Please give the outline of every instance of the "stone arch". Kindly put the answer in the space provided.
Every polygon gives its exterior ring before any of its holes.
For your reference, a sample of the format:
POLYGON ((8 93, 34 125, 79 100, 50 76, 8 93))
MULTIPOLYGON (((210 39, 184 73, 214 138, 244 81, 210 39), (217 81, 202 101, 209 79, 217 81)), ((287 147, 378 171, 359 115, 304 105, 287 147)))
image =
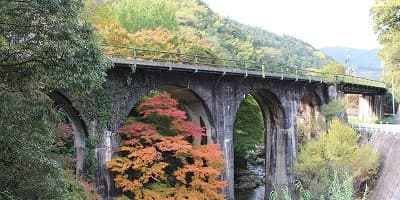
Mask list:
POLYGON ((202 98, 193 90, 189 88, 173 85, 158 85, 140 93, 135 95, 129 103, 128 101, 128 108, 127 106, 128 114, 140 100, 140 99, 154 89, 163 89, 169 93, 180 102, 182 103, 185 108, 187 112, 188 117, 196 124, 201 126, 203 122, 205 127, 207 138, 206 137, 207 143, 217 143, 217 135, 215 126, 212 117, 211 113, 209 109, 202 98))
POLYGON ((67 116, 72 125, 74 136, 74 143, 76 154, 76 177, 79 179, 83 179, 85 175, 86 165, 86 156, 87 152, 86 145, 86 137, 88 134, 87 127, 85 124, 78 111, 73 107, 71 99, 64 92, 60 91, 55 91, 47 95, 55 102, 56 105, 60 106, 67 116))
POLYGON ((286 155, 288 151, 291 151, 286 139, 287 135, 285 131, 288 121, 285 116, 285 111, 279 98, 271 91, 264 89, 257 89, 249 92, 256 100, 262 112, 264 123, 264 139, 265 161, 265 197, 267 197, 272 190, 278 191, 280 188, 289 184, 289 179, 290 173, 288 169, 289 159, 286 155))

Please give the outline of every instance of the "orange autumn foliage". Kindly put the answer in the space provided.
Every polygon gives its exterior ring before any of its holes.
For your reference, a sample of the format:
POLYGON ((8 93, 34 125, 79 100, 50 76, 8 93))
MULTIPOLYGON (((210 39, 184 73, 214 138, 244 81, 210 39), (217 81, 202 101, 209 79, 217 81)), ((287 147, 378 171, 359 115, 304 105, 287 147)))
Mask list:
MULTIPOLYGON (((107 44, 104 48, 108 54, 115 57, 133 59, 133 47, 139 49, 143 49, 179 53, 177 54, 171 54, 158 52, 144 51, 138 50, 136 59, 151 60, 157 61, 178 60, 183 63, 187 59, 192 59, 188 57, 180 54, 198 55, 198 62, 209 62, 216 65, 216 58, 220 58, 220 56, 214 48, 206 43, 205 41, 194 35, 185 33, 174 33, 162 28, 158 28, 151 30, 144 29, 134 33, 129 32, 123 28, 109 25, 102 27, 98 27, 97 31, 102 38, 102 43, 107 44), (120 48, 122 47, 131 47, 129 48, 120 48)), ((187 60, 188 62, 193 60, 187 60)))
POLYGON ((167 117, 176 120, 185 120, 187 117, 185 111, 180 110, 177 108, 178 104, 177 100, 171 98, 170 94, 166 93, 165 93, 158 95, 140 104, 138 108, 139 114, 140 114, 142 118, 146 119, 147 118, 153 114, 155 114, 161 117, 167 117))
POLYGON ((120 148, 120 156, 112 159, 107 165, 110 170, 115 173, 115 184, 128 196, 134 199, 185 199, 214 200, 224 199, 223 195, 217 192, 226 186, 226 182, 220 180, 223 167, 222 153, 219 149, 218 144, 194 145, 188 142, 195 137, 201 137, 205 135, 204 129, 187 120, 186 112, 178 109, 178 102, 167 93, 163 93, 141 103, 138 107, 139 119, 129 119, 128 124, 119 130, 122 140, 120 148), (150 119, 155 117, 160 118, 168 122, 169 129, 175 135, 164 135, 156 129, 161 125, 150 119))

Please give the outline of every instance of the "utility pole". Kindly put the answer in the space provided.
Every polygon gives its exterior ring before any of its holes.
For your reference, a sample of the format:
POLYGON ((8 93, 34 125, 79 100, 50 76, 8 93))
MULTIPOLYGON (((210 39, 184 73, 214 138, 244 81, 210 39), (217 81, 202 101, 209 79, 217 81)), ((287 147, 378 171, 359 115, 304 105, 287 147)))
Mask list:
POLYGON ((394 77, 392 72, 392 77, 391 81, 392 87, 392 106, 393 112, 393 116, 394 118, 396 113, 395 112, 395 102, 394 95, 395 97, 395 92, 394 87, 395 89, 394 84, 394 77))
POLYGON ((345 66, 346 70, 345 70, 348 75, 352 75, 350 73, 350 56, 349 51, 351 50, 347 49, 345 59, 345 66))

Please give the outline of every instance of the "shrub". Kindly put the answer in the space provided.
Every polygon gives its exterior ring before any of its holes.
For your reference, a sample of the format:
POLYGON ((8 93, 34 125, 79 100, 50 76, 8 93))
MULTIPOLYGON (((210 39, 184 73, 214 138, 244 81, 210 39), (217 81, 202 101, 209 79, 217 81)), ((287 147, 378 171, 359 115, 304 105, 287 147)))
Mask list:
POLYGON ((317 139, 309 140, 299 154, 296 163, 296 169, 298 176, 305 185, 308 188, 315 194, 328 194, 328 186, 331 179, 334 175, 334 171, 340 174, 347 174, 352 178, 353 182, 360 183, 365 182, 371 179, 373 175, 377 173, 378 165, 378 155, 372 152, 372 148, 367 146, 359 146, 358 141, 360 136, 351 128, 342 123, 339 120, 333 119, 330 125, 329 134, 321 133, 317 139))

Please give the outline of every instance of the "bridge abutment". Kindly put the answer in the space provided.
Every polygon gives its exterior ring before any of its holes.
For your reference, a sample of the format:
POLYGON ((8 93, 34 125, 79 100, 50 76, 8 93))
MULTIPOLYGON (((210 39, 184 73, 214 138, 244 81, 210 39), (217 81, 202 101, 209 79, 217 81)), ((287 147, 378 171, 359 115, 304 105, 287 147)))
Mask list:
POLYGON ((370 121, 376 119, 380 119, 384 117, 384 111, 383 106, 384 96, 382 95, 360 95, 359 98, 359 111, 358 118, 362 121, 370 121))

